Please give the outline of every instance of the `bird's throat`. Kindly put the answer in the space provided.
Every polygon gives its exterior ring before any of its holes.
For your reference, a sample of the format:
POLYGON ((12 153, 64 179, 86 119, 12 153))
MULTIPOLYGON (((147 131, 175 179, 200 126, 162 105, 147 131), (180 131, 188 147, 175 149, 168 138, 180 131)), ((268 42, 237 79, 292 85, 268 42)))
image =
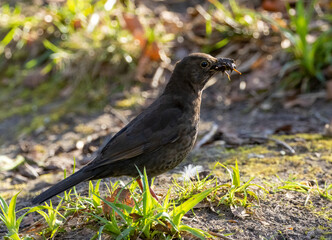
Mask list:
POLYGON ((189 81, 178 81, 174 79, 171 78, 165 88, 164 93, 180 94, 189 95, 197 96, 201 94, 202 90, 200 86, 189 81))

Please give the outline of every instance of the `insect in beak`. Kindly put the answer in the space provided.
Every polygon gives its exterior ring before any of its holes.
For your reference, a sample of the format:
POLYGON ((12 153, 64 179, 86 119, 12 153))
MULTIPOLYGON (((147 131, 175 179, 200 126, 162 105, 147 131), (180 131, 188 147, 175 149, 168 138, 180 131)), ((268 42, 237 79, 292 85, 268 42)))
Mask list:
POLYGON ((217 65, 214 66, 214 69, 226 73, 227 76, 230 81, 230 74, 226 71, 230 71, 230 72, 234 71, 241 75, 242 73, 236 69, 235 61, 233 59, 227 58, 218 58, 218 62, 217 65))

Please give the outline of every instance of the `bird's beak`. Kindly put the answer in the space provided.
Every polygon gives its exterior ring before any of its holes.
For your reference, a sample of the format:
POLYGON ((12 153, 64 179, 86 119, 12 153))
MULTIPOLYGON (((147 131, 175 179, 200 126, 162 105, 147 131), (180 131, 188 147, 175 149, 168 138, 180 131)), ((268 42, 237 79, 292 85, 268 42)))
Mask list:
POLYGON ((225 71, 230 71, 230 72, 234 71, 240 74, 241 76, 241 71, 240 73, 237 69, 236 71, 236 66, 234 61, 233 59, 225 58, 218 58, 217 62, 213 65, 211 66, 211 70, 218 71, 220 71, 227 74, 228 78, 230 79, 229 75, 230 74, 225 71))

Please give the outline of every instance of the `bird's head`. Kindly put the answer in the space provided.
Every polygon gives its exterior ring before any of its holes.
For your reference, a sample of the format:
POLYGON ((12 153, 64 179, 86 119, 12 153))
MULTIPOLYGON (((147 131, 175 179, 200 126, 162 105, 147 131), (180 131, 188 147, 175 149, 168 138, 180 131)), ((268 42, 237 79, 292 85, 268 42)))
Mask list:
POLYGON ((212 76, 218 72, 229 74, 225 71, 231 71, 235 70, 239 73, 236 69, 236 66, 233 59, 225 58, 216 58, 210 55, 202 53, 193 53, 184 58, 176 64, 174 71, 175 76, 183 81, 188 81, 196 89, 201 90, 212 76))

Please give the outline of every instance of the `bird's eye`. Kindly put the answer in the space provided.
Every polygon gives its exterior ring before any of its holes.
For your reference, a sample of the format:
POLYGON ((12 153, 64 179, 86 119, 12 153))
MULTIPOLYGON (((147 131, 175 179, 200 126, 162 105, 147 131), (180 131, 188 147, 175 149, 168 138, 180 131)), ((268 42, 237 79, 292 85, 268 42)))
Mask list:
POLYGON ((208 66, 209 65, 208 62, 204 61, 202 62, 201 62, 200 66, 204 68, 208 66))

